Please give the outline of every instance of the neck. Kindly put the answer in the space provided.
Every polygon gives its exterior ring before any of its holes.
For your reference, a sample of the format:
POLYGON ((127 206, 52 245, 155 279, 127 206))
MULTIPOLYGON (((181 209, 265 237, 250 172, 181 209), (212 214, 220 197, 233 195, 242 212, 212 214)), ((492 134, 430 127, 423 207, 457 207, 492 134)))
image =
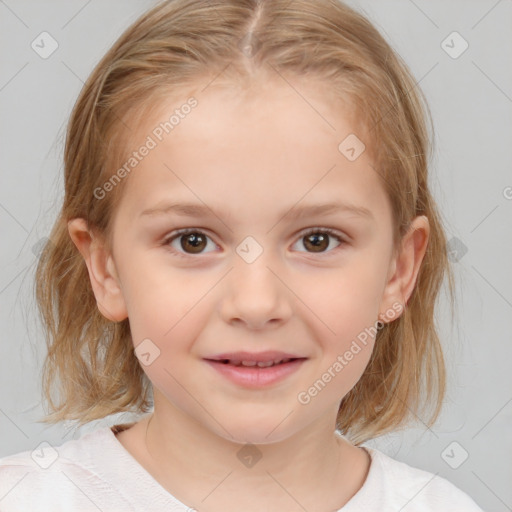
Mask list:
POLYGON ((249 511, 262 509, 295 511, 312 510, 338 510, 359 490, 366 476, 367 467, 363 475, 355 470, 367 456, 336 434, 331 422, 324 420, 279 442, 253 445, 233 442, 219 436, 192 420, 176 409, 160 409, 147 419, 144 438, 148 469, 162 486, 183 503, 206 512, 237 510, 249 511))

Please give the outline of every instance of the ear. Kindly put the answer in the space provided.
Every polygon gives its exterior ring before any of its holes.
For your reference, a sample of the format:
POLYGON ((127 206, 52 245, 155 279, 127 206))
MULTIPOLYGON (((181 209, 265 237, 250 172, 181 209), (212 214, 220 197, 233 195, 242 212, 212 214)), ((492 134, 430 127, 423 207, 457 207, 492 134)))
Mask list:
POLYGON ((96 236, 89 230, 85 219, 77 218, 68 221, 68 232, 73 242, 83 257, 86 263, 92 287, 100 313, 109 320, 119 322, 127 318, 127 311, 119 280, 112 255, 107 250, 102 239, 96 236))
POLYGON ((385 310, 394 311, 393 319, 397 318, 394 314, 398 311, 402 313, 414 289, 418 275, 428 244, 430 229, 428 218, 423 215, 415 218, 412 222, 408 231, 403 237, 399 252, 392 260, 389 269, 387 280, 381 305, 381 311, 379 317, 385 323, 391 321, 385 310), (400 304, 399 310, 396 304, 400 304))

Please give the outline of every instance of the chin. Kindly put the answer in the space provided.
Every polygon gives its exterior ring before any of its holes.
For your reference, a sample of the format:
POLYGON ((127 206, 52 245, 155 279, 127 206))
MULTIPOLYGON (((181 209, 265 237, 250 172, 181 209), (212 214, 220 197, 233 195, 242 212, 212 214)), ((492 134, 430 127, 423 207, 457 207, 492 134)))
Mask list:
POLYGON ((246 444, 263 445, 277 443, 285 440, 292 436, 298 429, 292 429, 282 417, 264 421, 260 418, 254 417, 254 420, 250 422, 246 419, 242 422, 234 420, 231 424, 225 421, 223 424, 229 434, 223 429, 216 426, 215 431, 216 434, 228 441, 244 445, 246 444))

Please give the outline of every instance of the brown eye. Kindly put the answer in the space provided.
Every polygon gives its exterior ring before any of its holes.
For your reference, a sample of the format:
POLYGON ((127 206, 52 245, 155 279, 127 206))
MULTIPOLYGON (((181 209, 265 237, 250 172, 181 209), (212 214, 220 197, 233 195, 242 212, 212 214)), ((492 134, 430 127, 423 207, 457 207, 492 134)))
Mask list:
POLYGON ((304 241, 305 239, 304 246, 309 249, 313 252, 323 252, 329 245, 329 236, 321 233, 315 233, 304 236, 304 241))
POLYGON ((329 252, 346 242, 334 231, 327 228, 314 228, 303 234, 299 241, 301 241, 306 249, 306 252, 315 253, 329 252), (338 241, 338 245, 332 247, 332 240, 338 241))
POLYGON ((205 251, 209 242, 215 249, 215 245, 208 236, 199 230, 189 229, 185 229, 176 232, 173 236, 166 239, 163 243, 164 245, 172 247, 172 250, 180 256, 192 255, 206 253, 212 251, 205 251), (179 245, 176 244, 179 240, 179 245))
POLYGON ((199 233, 189 233, 191 234, 181 235, 180 240, 182 249, 186 252, 190 252, 194 254, 200 253, 206 246, 206 237, 199 233))

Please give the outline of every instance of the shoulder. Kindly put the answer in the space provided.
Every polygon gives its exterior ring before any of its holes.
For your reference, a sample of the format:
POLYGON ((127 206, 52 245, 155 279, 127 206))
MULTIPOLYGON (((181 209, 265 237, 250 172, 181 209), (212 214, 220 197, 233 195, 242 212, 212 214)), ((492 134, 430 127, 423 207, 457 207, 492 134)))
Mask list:
MULTIPOLYGON (((443 477, 415 467, 394 459, 377 449, 364 446, 371 456, 372 460, 369 473, 363 486, 353 499, 354 505, 372 504, 382 510, 399 510, 406 512, 484 512, 470 496, 443 477)), ((347 507, 347 511, 357 510, 355 508, 347 507)), ((352 500, 348 503, 352 505, 352 500)))
MULTIPOLYGON (((21 510, 29 510, 33 512, 75 510, 85 511, 103 509, 107 510, 109 506, 123 505, 125 511, 132 510, 131 506, 110 489, 108 485, 96 472, 92 455, 105 438, 105 428, 83 435, 80 439, 68 441, 59 446, 54 447, 47 443, 42 443, 35 449, 0 458, 0 509, 4 512, 13 512, 21 510), (108 503, 112 499, 116 501, 108 503)), ((108 449, 108 443, 103 447, 108 449)))

